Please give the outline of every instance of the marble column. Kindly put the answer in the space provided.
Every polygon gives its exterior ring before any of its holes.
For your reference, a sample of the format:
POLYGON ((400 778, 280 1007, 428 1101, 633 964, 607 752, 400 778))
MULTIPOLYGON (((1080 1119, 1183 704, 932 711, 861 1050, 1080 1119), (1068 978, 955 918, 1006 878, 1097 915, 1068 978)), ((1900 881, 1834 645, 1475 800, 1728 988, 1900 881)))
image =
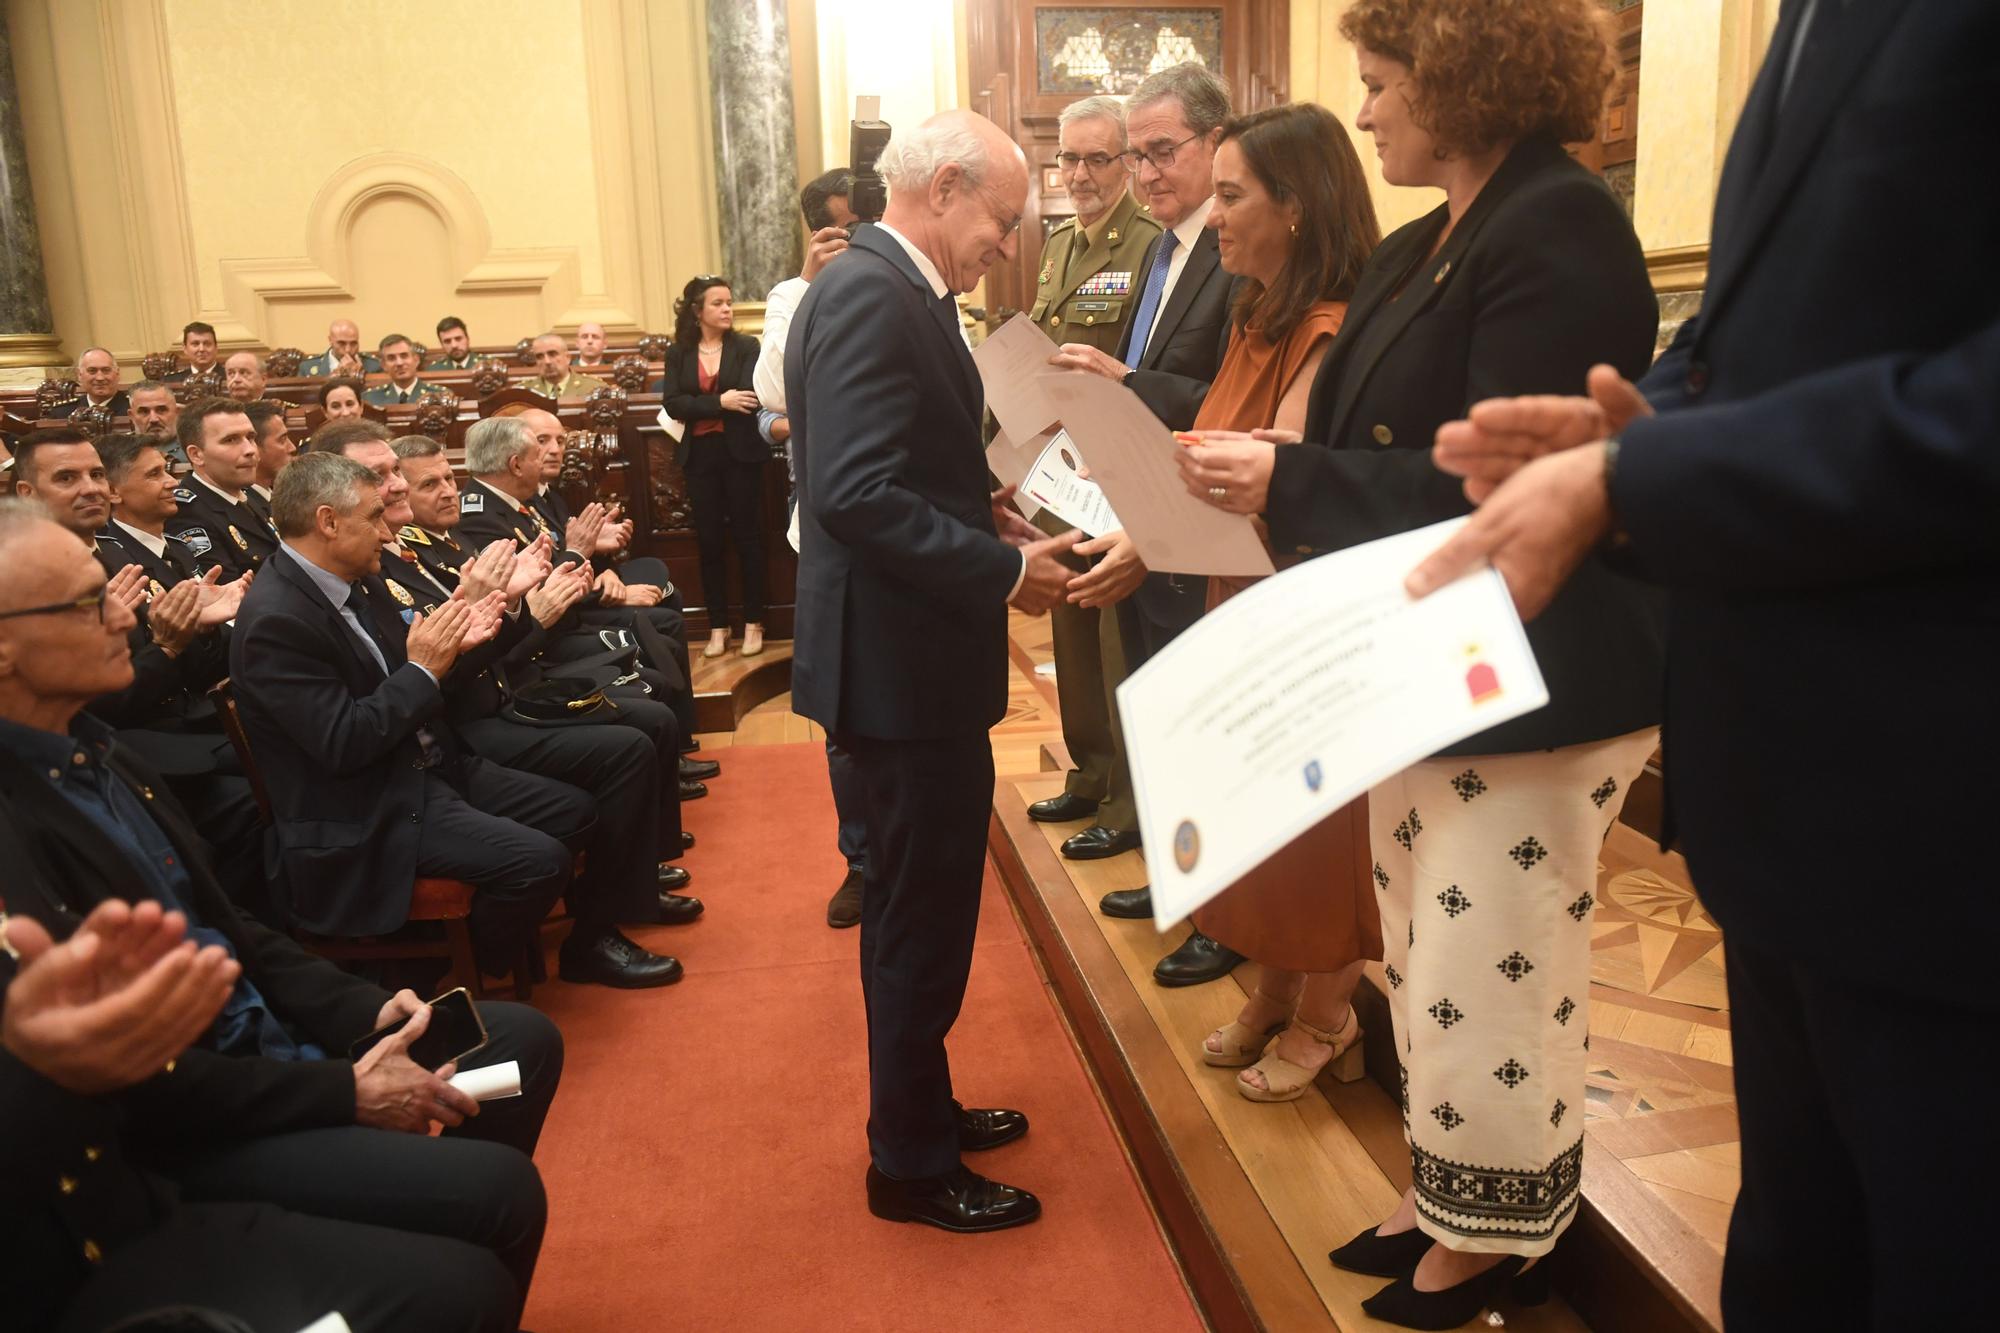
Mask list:
POLYGON ((0 15, 0 370, 53 366, 61 361, 59 345, 52 332, 53 323, 28 173, 27 156, 9 35, 4 17, 0 15))
POLYGON ((760 302, 773 285, 797 273, 803 257, 797 193, 794 110, 785 0, 707 0, 708 67, 712 106, 723 267, 738 302, 760 302))

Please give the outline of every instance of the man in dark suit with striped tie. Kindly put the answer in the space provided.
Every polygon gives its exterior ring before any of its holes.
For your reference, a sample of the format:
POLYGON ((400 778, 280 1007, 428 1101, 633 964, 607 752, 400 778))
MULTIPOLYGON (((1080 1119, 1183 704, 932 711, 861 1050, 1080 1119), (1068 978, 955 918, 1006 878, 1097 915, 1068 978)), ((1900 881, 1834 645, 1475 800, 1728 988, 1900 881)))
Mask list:
POLYGON ((961 1152, 995 1146, 1027 1132, 1019 1111, 965 1109, 955 1101, 944 1042, 961 1006, 975 937, 994 775, 988 731, 1004 714, 1007 695, 1007 605, 1040 615, 1063 593, 1071 573, 1057 558, 1077 535, 1047 538, 1010 510, 1002 530, 988 491, 982 442, 983 388, 960 333, 954 294, 970 290, 996 260, 1013 255, 1029 181, 1022 153, 990 122, 970 112, 945 112, 889 143, 880 162, 893 194, 879 224, 857 228, 846 256, 815 279, 791 326, 785 376, 798 478, 801 547, 793 702, 853 758, 863 796, 868 854, 859 949, 870 1053, 869 1204, 877 1216, 970 1233, 1031 1222, 1041 1210, 1033 1195, 984 1178, 961 1164, 961 1152))

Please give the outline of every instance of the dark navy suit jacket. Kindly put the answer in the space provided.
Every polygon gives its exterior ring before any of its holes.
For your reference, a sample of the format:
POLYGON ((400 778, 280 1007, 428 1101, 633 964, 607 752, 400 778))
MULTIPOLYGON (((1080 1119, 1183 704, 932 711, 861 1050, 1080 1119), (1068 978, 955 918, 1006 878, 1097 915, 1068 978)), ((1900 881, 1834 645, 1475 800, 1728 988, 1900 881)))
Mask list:
POLYGON ((1625 431, 1611 499, 1640 566, 1671 590, 1665 745, 1668 805, 1699 890, 1731 938, 1993 1009, 1994 873, 1986 842, 2000 703, 2000 270, 1991 261, 2000 205, 1992 191, 1958 188, 1966 163, 1986 160, 2000 11, 1990 0, 1821 1, 1788 93, 1778 96, 1801 8, 1789 2, 1734 137, 1719 188, 1705 304, 1641 386, 1661 414, 1625 431))
POLYGON ((870 226, 857 230, 848 254, 815 279, 792 324, 785 369, 797 471, 801 537, 793 670, 793 706, 834 733, 895 740, 938 739, 982 732, 1002 719, 1007 697, 1006 600, 1021 571, 1021 554, 995 536, 982 440, 983 392, 949 297, 937 298, 897 241, 870 226))

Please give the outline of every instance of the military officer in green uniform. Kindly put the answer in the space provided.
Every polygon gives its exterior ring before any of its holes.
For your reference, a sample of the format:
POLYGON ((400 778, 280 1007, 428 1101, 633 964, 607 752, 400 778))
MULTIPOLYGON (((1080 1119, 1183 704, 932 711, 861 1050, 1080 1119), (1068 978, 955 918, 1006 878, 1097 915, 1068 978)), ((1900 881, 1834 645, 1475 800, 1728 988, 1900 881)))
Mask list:
POLYGON ((562 400, 586 397, 596 389, 607 387, 604 380, 572 370, 571 356, 566 342, 561 335, 551 332, 535 338, 531 348, 538 370, 537 376, 521 381, 521 385, 552 399, 562 400))
MULTIPOLYGON (((1121 155, 1127 147, 1122 104, 1110 97, 1093 96, 1069 105, 1060 115, 1058 164, 1077 214, 1048 234, 1030 317, 1056 344, 1085 343, 1114 354, 1140 292, 1142 256, 1161 230, 1134 198, 1121 155)), ((1115 611, 1063 603, 1051 614, 1063 733, 1074 766, 1062 794, 1031 805, 1030 816, 1050 823, 1092 817, 1092 824, 1063 843, 1064 854, 1078 860, 1115 855, 1138 845, 1136 809, 1116 719, 1113 692, 1126 673, 1115 611)), ((1044 514, 1037 521, 1054 536, 1068 526, 1044 514)))

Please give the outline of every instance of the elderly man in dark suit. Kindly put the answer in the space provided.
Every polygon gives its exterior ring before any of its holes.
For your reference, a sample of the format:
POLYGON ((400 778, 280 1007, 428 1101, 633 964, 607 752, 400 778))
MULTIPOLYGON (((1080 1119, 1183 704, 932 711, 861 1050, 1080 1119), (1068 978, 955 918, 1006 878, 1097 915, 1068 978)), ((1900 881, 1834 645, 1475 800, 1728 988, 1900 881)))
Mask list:
POLYGON ((478 964, 488 976, 509 972, 570 878, 571 855, 596 818, 586 793, 559 782, 502 767, 464 752, 443 716, 442 682, 464 651, 493 643, 502 619, 497 591, 475 605, 460 598, 404 627, 394 598, 379 576, 386 499, 374 474, 356 461, 331 453, 311 453, 294 461, 279 478, 272 503, 283 542, 246 595, 231 643, 231 668, 244 727, 263 770, 273 813, 267 854, 292 921, 315 932, 346 936, 383 934, 406 924, 411 884, 417 876, 443 876, 473 883, 472 931, 478 964))
POLYGON ((50 416, 56 419, 66 419, 85 406, 105 408, 113 417, 127 415, 130 410, 130 398, 118 385, 118 363, 109 351, 101 347, 92 347, 85 350, 76 361, 77 381, 81 392, 78 397, 53 409, 50 416))
MULTIPOLYGON (((1151 74, 1127 99, 1128 163, 1152 216, 1165 230, 1144 254, 1136 308, 1114 357, 1083 344, 1066 344, 1052 363, 1116 379, 1133 390, 1171 430, 1189 430, 1226 351, 1237 284, 1220 266, 1216 234, 1205 225, 1212 203, 1212 158, 1231 110, 1229 87, 1218 74, 1189 62, 1151 74)), ((1102 538, 1078 550, 1106 552, 1096 568, 1076 581, 1076 590, 1091 601, 1117 599, 1127 670, 1135 670, 1196 620, 1204 609, 1205 580, 1146 573, 1123 536, 1117 543, 1102 538)), ((1185 941, 1156 964, 1155 980, 1168 987, 1196 984, 1227 976, 1242 956, 1193 928, 1185 941)), ((1136 846, 1136 833, 1107 826, 1100 821, 1064 845, 1065 855, 1088 854, 1100 846, 1136 846)), ((1100 907, 1108 916, 1144 920, 1152 915, 1149 887, 1106 893, 1100 907)), ((1137 815, 1128 797, 1121 808, 1137 815)))
MULTIPOLYGON (((524 1097, 485 1110, 405 1054, 428 1015, 412 992, 392 993, 348 975, 235 912, 211 873, 206 846, 161 778, 82 708, 132 678, 125 640, 134 616, 123 602, 105 597, 105 576, 82 543, 26 504, 0 503, 0 559, 11 572, 0 608, 0 853, 8 870, 6 909, 59 939, 98 928, 112 899, 132 899, 155 918, 176 913, 199 944, 222 950, 237 966, 218 1016, 177 1056, 95 1092, 116 1093, 115 1106, 70 1105, 61 1125, 48 1118, 62 1100, 0 1060, 7 1095, 8 1269, 22 1240, 42 1262, 30 1285, 61 1300, 101 1263, 104 1280, 90 1283, 85 1307, 101 1315, 146 1287, 231 1306, 236 1296, 268 1309, 257 1254, 290 1274, 301 1260, 284 1243, 311 1248, 326 1271, 309 1285, 348 1284, 351 1298, 391 1325, 388 1311, 411 1293, 380 1287, 367 1262, 381 1247, 375 1228, 405 1229, 393 1249, 423 1253, 462 1287, 440 1297, 442 1308, 488 1306, 491 1327, 518 1313, 539 1247, 546 1206, 530 1157, 560 1075, 561 1038, 549 1021, 525 1005, 487 1004, 482 1011, 492 1040, 473 1062, 520 1061, 524 1097), (232 1231, 204 1235, 134 1168, 167 1176, 187 1203, 236 1205, 197 1213, 232 1231), (412 1029, 350 1062, 348 1043, 407 1016, 412 1029), (312 1224, 276 1209, 288 1209, 367 1228, 312 1224), (22 1112, 45 1117, 41 1126, 12 1123, 22 1112), (442 1139, 427 1133, 435 1120, 450 1127, 442 1139)), ((6 1031, 18 1032, 10 987, 6 1031)))
POLYGON ((1743 1165, 1724 1267, 1723 1312, 1730 1327, 1948 1328, 1977 1321, 1990 1305, 1979 1257, 2000 1246, 2000 1226, 1976 1178, 1977 1137, 1927 1121, 1893 1071, 1964 1070, 1953 1096, 1989 1105, 1997 1086, 1988 1050, 2000 1008, 1993 986, 1992 869, 1977 831, 1989 816, 1992 742, 2000 727, 1990 664, 2000 633, 2000 273, 1978 260, 2000 227, 1992 195, 1912 209, 1949 169, 1991 76, 2000 10, 1978 0, 1875 5, 1822 0, 1786 5, 1733 140, 1719 185, 1705 305, 1636 389, 1605 366, 1592 372, 1589 398, 1488 402, 1439 432, 1435 458, 1483 503, 1461 536, 1412 574, 1421 592, 1490 557, 1527 615, 1540 610, 1586 554, 1608 538, 1670 595, 1666 712, 1667 808, 1699 892, 1725 932, 1743 1165))
POLYGON ((981 446, 983 390, 961 336, 953 293, 969 291, 997 259, 1012 255, 1029 184, 1022 154, 990 121, 969 112, 948 112, 891 141, 880 161, 893 193, 880 225, 858 229, 845 259, 821 272, 798 311, 787 346, 786 382, 798 471, 801 553, 794 675, 794 704, 853 756, 864 794, 868 855, 862 917, 861 971, 869 1034, 871 1085, 869 1203, 876 1215, 963 1231, 988 1231, 1033 1220, 1038 1200, 965 1169, 959 1154, 1014 1139, 1028 1127, 1019 1111, 965 1110, 955 1102, 944 1042, 962 1003, 976 927, 994 771, 987 731, 1005 713, 1007 605, 1044 613, 1070 578, 1058 557, 1076 537, 1046 538, 1012 513, 1000 538, 981 446))

